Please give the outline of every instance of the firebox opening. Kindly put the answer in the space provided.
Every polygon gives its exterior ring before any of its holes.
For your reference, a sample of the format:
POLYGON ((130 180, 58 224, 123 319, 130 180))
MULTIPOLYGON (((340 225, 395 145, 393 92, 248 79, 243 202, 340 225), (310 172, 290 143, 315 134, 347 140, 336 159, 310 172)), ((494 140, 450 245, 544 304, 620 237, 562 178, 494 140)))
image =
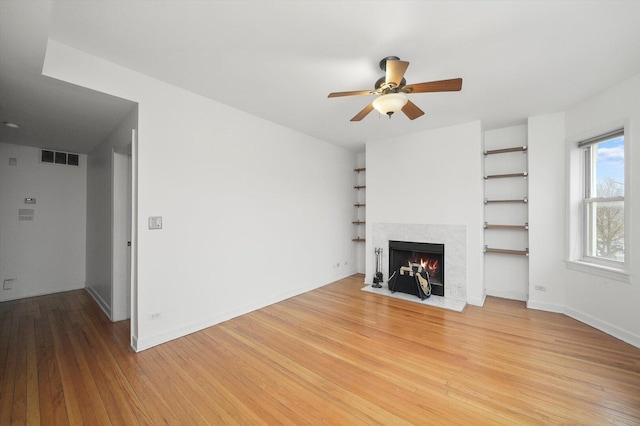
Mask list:
POLYGON ((420 264, 429 272, 431 287, 431 294, 440 296, 444 296, 444 244, 423 243, 399 241, 389 241, 389 275, 403 267, 409 266, 412 264, 420 264))

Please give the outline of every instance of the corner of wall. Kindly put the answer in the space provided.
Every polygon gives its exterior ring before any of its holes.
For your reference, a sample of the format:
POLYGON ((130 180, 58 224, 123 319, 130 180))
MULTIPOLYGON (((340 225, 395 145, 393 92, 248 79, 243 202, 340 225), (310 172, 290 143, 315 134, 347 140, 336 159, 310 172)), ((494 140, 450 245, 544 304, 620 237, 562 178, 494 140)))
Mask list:
POLYGON ((487 294, 484 294, 480 297, 476 297, 468 296, 467 299, 467 303, 474 306, 483 307, 484 304, 486 299, 487 294))
POLYGON ((107 316, 107 317, 111 319, 111 310, 108 304, 95 290, 93 287, 87 286, 85 288, 87 292, 91 295, 98 305, 107 316))

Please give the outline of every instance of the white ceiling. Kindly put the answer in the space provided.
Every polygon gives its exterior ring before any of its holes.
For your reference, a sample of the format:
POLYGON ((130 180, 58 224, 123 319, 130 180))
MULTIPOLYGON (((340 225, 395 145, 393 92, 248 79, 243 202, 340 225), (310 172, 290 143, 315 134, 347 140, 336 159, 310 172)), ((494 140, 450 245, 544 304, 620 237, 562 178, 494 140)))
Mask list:
MULTIPOLYGON (((530 116, 564 110, 640 71, 640 1, 632 1, 244 1, 74 1, 12 2, 0 0, 2 14, 28 9, 23 3, 37 4, 40 9, 27 12, 33 22, 16 21, 15 16, 2 17, 0 117, 13 110, 28 112, 29 126, 52 127, 61 134, 77 126, 80 133, 118 123, 100 123, 92 119, 121 118, 133 105, 120 99, 107 98, 59 83, 55 99, 43 94, 57 85, 52 80, 32 75, 28 94, 24 94, 22 64, 34 75, 34 62, 41 66, 47 37, 298 131, 358 151, 366 141, 481 119, 487 129, 522 123, 530 116), (412 94, 409 98, 427 113, 413 122, 400 113, 389 119, 374 112, 358 123, 348 121, 374 98, 367 96, 327 99, 329 92, 369 89, 383 73, 378 67, 379 60, 392 54, 411 63, 405 75, 408 84, 459 77, 464 78, 462 92, 412 94), (6 58, 25 57, 24 63, 4 64, 6 58), (40 100, 57 99, 53 108, 40 100)), ((1 130, 0 139, 5 142, 7 130, 1 130)))
POLYGON ((135 107, 134 103, 45 77, 41 73, 48 36, 51 11, 51 1, 14 1, 0 0, 0 122, 10 122, 19 124, 21 129, 13 129, 0 125, 0 142, 54 149, 69 152, 88 153, 135 107))

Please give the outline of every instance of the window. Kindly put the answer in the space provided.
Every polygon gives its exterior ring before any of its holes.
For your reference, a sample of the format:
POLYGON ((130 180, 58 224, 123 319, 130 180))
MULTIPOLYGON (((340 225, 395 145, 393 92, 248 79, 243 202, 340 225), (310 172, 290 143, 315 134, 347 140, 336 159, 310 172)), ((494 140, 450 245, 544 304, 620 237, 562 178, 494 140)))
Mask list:
POLYGON ((624 269, 625 253, 625 191, 624 130, 620 129, 579 143, 578 146, 582 149, 584 157, 583 232, 583 260, 588 262, 595 263, 620 269, 624 269))

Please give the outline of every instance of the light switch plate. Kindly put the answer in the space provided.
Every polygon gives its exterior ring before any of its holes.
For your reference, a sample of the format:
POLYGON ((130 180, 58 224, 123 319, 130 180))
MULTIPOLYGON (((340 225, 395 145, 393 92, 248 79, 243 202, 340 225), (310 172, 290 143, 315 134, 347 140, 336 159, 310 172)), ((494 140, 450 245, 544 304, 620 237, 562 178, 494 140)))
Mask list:
POLYGON ((148 225, 150 230, 157 229, 162 229, 162 218, 161 216, 157 216, 155 217, 149 217, 148 222, 149 220, 148 225))

